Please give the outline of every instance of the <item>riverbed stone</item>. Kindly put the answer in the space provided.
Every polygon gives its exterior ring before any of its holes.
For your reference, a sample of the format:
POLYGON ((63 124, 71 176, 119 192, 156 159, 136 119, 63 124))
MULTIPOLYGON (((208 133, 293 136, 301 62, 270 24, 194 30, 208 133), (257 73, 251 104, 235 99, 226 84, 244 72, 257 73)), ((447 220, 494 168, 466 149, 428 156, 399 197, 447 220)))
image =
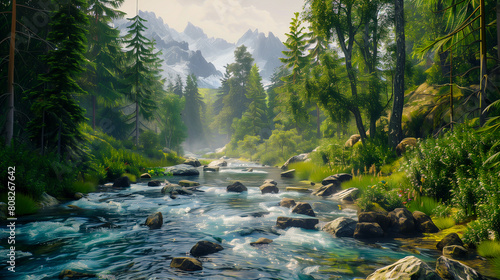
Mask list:
POLYGON ((183 187, 189 187, 200 186, 200 183, 194 181, 186 180, 181 180, 178 182, 178 186, 179 185, 183 187))
POLYGON ((361 222, 368 223, 376 223, 380 225, 384 231, 386 231, 390 228, 391 224, 391 221, 386 213, 374 211, 370 211, 366 212, 360 212, 358 215, 358 222, 363 223, 361 222))
POLYGON ((294 169, 292 169, 281 173, 281 177, 290 178, 294 178, 296 170, 294 169))
POLYGON ((312 191, 311 189, 303 187, 286 187, 285 189, 286 191, 290 191, 304 193, 311 193, 312 191))
POLYGON ((201 165, 200 161, 196 158, 192 157, 190 157, 186 159, 183 164, 190 165, 194 167, 200 167, 201 165))
POLYGON ((169 181, 165 180, 164 184, 165 184, 161 191, 161 193, 166 194, 170 194, 177 190, 181 188, 181 186, 177 184, 170 183, 169 181))
POLYGON ((156 187, 157 186, 161 186, 161 181, 157 180, 152 180, 148 182, 148 186, 156 187))
POLYGON ((40 208, 44 208, 53 207, 59 205, 60 203, 57 199, 44 192, 41 197, 38 204, 39 204, 40 208))
POLYGON ((414 211, 412 215, 413 215, 415 222, 416 228, 420 231, 424 233, 435 233, 439 232, 439 228, 435 225, 430 217, 424 213, 420 211, 414 211))
POLYGON ((341 181, 333 175, 327 177, 322 180, 322 185, 324 186, 328 185, 333 184, 336 186, 340 187, 341 181))
POLYGON ((151 229, 158 229, 162 227, 163 223, 163 217, 161 212, 157 212, 147 217, 145 224, 147 226, 151 229))
POLYGON ((271 179, 267 179, 262 183, 265 184, 272 184, 276 185, 278 184, 275 180, 271 179))
POLYGON ((290 157, 281 167, 282 170, 287 170, 289 165, 293 163, 299 162, 303 162, 309 159, 309 153, 304 153, 294 156, 290 157))
POLYGON ((274 184, 268 183, 260 186, 259 189, 260 189, 262 194, 271 193, 279 193, 279 188, 274 184))
POLYGON ((388 216, 391 221, 391 231, 402 234, 415 234, 415 222, 412 213, 406 208, 397 208, 392 211, 388 213, 388 216))
POLYGON ((277 220, 276 227, 280 228, 281 229, 285 229, 291 227, 297 227, 305 229, 315 229, 315 226, 319 223, 319 219, 305 218, 300 218, 282 217, 278 217, 277 220))
POLYGON ((126 188, 130 187, 131 182, 129 177, 127 176, 123 176, 121 177, 116 179, 113 184, 112 187, 115 188, 126 188))
POLYGON ((332 183, 337 184, 338 184, 352 180, 352 175, 347 173, 340 173, 332 175, 331 175, 327 177, 322 180, 322 185, 327 185, 332 183))
POLYGON ((340 217, 328 223, 324 226, 322 230, 329 233, 334 236, 337 237, 353 237, 356 229, 356 226, 358 222, 350 218, 346 217, 340 217))
POLYGON ((200 261, 194 258, 186 257, 174 257, 171 262, 170 267, 177 268, 186 271, 196 271, 201 270, 203 269, 202 264, 200 261))
POLYGON ((443 280, 437 273, 433 271, 431 267, 421 260, 416 257, 412 256, 407 256, 393 264, 379 269, 374 272, 367 277, 366 280, 394 280, 398 279, 419 280, 443 280))
POLYGON ((79 272, 71 270, 64 270, 60 272, 58 278, 61 279, 69 278, 70 279, 89 278, 96 278, 97 276, 96 274, 81 272, 79 272))
POLYGON ((478 272, 470 267, 465 265, 458 261, 442 256, 438 258, 436 265, 436 271, 442 278, 447 279, 455 279, 478 280, 486 280, 486 278, 478 272))
POLYGON ((140 178, 143 179, 151 179, 152 178, 150 174, 148 173, 144 173, 140 175, 140 178))
POLYGON ((204 166, 203 169, 203 171, 210 172, 219 172, 220 168, 221 167, 214 167, 204 166))
POLYGON ((209 163, 208 167, 223 167, 227 166, 227 161, 226 161, 223 159, 218 159, 220 160, 215 160, 209 163))
POLYGON ((292 211, 292 213, 306 215, 314 217, 316 216, 310 204, 306 202, 297 202, 295 206, 292 211))
POLYGON ((242 172, 253 172, 254 171, 253 168, 245 168, 247 169, 243 169, 242 172))
POLYGON ((451 245, 449 246, 445 246, 442 251, 443 255, 449 258, 456 259, 466 259, 468 255, 468 251, 463 246, 455 245, 451 245))
POLYGON ((216 243, 208 241, 199 241, 191 248, 190 253, 192 255, 196 257, 204 256, 210 254, 218 252, 224 249, 223 248, 222 246, 216 243))
POLYGON ((282 200, 281 200, 279 205, 283 207, 290 208, 295 206, 296 204, 295 200, 290 198, 282 198, 282 200))
POLYGON ((464 246, 464 244, 462 240, 460 238, 457 233, 451 233, 447 235, 442 239, 442 240, 438 242, 436 246, 438 250, 442 251, 444 247, 453 245, 464 246))
POLYGON ((86 195, 80 192, 76 192, 74 195, 74 198, 78 200, 85 197, 86 195))
POLYGON ((353 237, 357 239, 366 239, 383 237, 384 236, 384 232, 381 226, 377 223, 367 223, 359 222, 356 224, 356 228, 354 232, 353 237))
POLYGON ((256 247, 260 245, 265 245, 269 244, 273 242, 273 240, 266 238, 259 238, 257 241, 249 243, 251 244, 249 245, 256 247))
POLYGON ((190 165, 184 164, 181 164, 177 165, 165 168, 165 171, 168 172, 172 173, 172 175, 179 176, 192 176, 199 175, 199 170, 196 168, 190 165))
POLYGON ((335 193, 340 189, 340 184, 336 185, 338 184, 333 184, 324 185, 319 188, 312 193, 313 195, 326 197, 327 196, 333 195, 335 193))
POLYGON ((227 192, 235 192, 239 193, 243 192, 248 191, 247 187, 242 184, 241 182, 237 181, 232 184, 227 186, 227 192))

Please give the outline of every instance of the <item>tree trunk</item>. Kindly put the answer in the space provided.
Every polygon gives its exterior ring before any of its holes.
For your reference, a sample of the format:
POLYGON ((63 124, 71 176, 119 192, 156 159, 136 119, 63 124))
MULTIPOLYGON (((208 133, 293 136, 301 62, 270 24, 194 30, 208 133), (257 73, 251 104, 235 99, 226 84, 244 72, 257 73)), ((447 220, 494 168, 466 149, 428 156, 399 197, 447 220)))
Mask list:
POLYGON ((397 54, 394 84, 394 95, 392 111, 389 124, 389 146, 396 147, 403 137, 401 125, 404 101, 404 83, 405 51, 405 43, 404 20, 404 0, 395 0, 395 21, 396 43, 397 54))
POLYGON ((9 53, 8 76, 8 86, 7 88, 9 97, 7 118, 6 123, 6 134, 5 145, 10 146, 13 137, 14 123, 14 109, 15 111, 14 102, 14 88, 13 84, 14 80, 14 69, 15 47, 16 23, 16 0, 12 0, 12 9, 11 32, 11 36, 9 53))

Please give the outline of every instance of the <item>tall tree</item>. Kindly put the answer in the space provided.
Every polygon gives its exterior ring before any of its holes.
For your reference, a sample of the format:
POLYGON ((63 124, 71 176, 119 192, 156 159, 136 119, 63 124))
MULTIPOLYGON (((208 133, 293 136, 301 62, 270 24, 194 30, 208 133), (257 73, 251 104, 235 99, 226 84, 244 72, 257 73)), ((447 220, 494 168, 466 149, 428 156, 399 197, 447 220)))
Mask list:
POLYGON ((45 84, 42 89, 35 90, 30 93, 30 98, 33 102, 32 110, 35 115, 29 125, 29 129, 33 138, 38 140, 43 152, 45 148, 52 150, 55 149, 59 155, 73 155, 73 152, 78 152, 79 145, 83 138, 80 128, 80 124, 85 121, 85 110, 81 108, 75 99, 75 95, 83 94, 85 93, 76 81, 78 75, 84 70, 83 65, 85 59, 84 55, 86 50, 86 34, 88 19, 82 8, 86 7, 86 2, 81 0, 66 1, 62 0, 57 2, 59 8, 52 17, 51 28, 48 38, 54 47, 45 58, 49 68, 48 73, 40 75, 39 80, 45 84))
POLYGON ((158 112, 159 114, 159 122, 161 130, 160 135, 164 141, 165 147, 180 152, 180 146, 186 137, 187 135, 186 131, 186 127, 182 119, 182 112, 184 109, 185 103, 184 99, 180 98, 176 94, 169 92, 162 98, 160 104, 158 112))
POLYGON ((246 96, 250 101, 248 108, 242 117, 248 118, 251 124, 251 127, 249 131, 247 131, 247 135, 260 135, 262 130, 266 125, 267 121, 266 110, 266 96, 264 88, 262 84, 262 79, 259 73, 259 69, 255 63, 251 69, 247 85, 247 91, 246 96))
POLYGON ((193 74, 187 75, 186 84, 184 93, 185 103, 185 107, 183 115, 184 123, 186 124, 188 137, 187 141, 190 148, 197 148, 196 144, 202 143, 204 139, 204 133, 202 124, 201 119, 202 112, 204 105, 202 98, 199 92, 198 87, 196 76, 193 74))

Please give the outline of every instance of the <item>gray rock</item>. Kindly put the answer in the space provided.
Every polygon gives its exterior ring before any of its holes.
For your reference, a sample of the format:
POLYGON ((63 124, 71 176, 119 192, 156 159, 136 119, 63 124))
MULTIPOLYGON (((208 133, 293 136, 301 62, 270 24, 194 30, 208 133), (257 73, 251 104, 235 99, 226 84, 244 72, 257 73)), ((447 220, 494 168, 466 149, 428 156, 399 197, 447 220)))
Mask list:
POLYGON ((53 207, 59 205, 60 203, 57 199, 44 192, 42 195, 40 200, 38 204, 39 204, 40 208, 44 208, 53 207))
POLYGON ((359 189, 357 188, 350 188, 343 190, 333 194, 331 198, 335 200, 337 200, 345 202, 354 202, 356 199, 359 192, 359 189))
POLYGON ((468 255, 468 251, 463 246, 455 245, 450 245, 443 248, 443 255, 449 258, 456 259, 466 259, 468 255))
POLYGON ((325 185, 324 185, 319 188, 312 193, 313 195, 326 197, 327 196, 333 195, 335 193, 340 189, 340 185, 338 185, 331 183, 333 184, 325 185))
POLYGON ((387 215, 387 213, 376 212, 374 211, 371 211, 367 212, 360 212, 358 215, 358 222, 363 223, 376 223, 380 225, 384 231, 386 231, 390 228, 391 224, 391 221, 387 215))
POLYGON ((184 164, 180 164, 174 166, 168 167, 164 170, 167 172, 171 172, 173 175, 180 176, 188 176, 199 175, 199 170, 196 168, 190 165, 184 164))
POLYGON ((61 279, 69 278, 71 279, 90 278, 94 278, 98 275, 94 274, 82 272, 79 272, 71 270, 64 270, 60 272, 58 278, 61 279))
POLYGON ((259 189, 260 189, 262 194, 271 193, 279 193, 279 188, 274 184, 267 183, 260 186, 259 189))
POLYGON ((151 177, 152 176, 148 173, 144 173, 140 175, 140 178, 143 179, 150 179, 151 177))
POLYGON ((222 246, 216 243, 208 241, 199 241, 191 248, 190 253, 192 255, 196 257, 204 256, 210 254, 223 250, 222 246))
POLYGON ((246 186, 244 186, 241 182, 237 181, 232 184, 227 186, 227 192, 237 192, 239 193, 244 192, 248 190, 246 186))
POLYGON ((114 188, 126 188, 130 187, 131 182, 129 178, 130 177, 124 176, 115 180, 112 186, 114 188))
POLYGON ((328 223, 324 226, 322 230, 327 232, 336 237, 353 237, 356 229, 356 226, 358 222, 350 218, 344 217, 340 217, 328 223))
POLYGON ((290 178, 294 178, 295 174, 295 169, 292 169, 281 173, 281 177, 290 178))
POLYGON ((165 186, 162 188, 161 193, 166 194, 171 194, 176 191, 182 188, 181 187, 181 186, 177 184, 173 184, 165 180, 165 186))
POLYGON ((201 164, 198 159, 191 157, 189 158, 187 158, 183 164, 190 165, 194 167, 200 167, 201 165, 201 164))
POLYGON ((285 229, 291 227, 297 227, 305 229, 315 229, 315 226, 319 223, 319 219, 308 219, 298 218, 282 217, 278 217, 277 220, 276 227, 278 228, 285 229))
POLYGON ((269 244, 273 242, 273 240, 266 238, 259 238, 257 241, 249 243, 251 244, 249 245, 256 247, 260 245, 265 245, 269 244))
POLYGON ((344 146, 344 147, 349 148, 355 145, 361 138, 362 137, 358 134, 353 134, 355 135, 351 135, 349 139, 346 142, 344 146))
POLYGON ((203 169, 203 171, 210 172, 219 172, 220 168, 221 167, 212 167, 204 166, 203 169))
POLYGON ((200 183, 194 181, 186 180, 180 180, 178 183, 179 185, 183 187, 187 187, 200 186, 200 183))
POLYGON ((162 227, 163 223, 163 217, 161 212, 157 212, 147 217, 145 224, 147 226, 151 229, 158 229, 162 227))
POLYGON ((275 180, 271 179, 267 179, 262 183, 265 184, 271 184, 276 185, 278 184, 275 180))
POLYGON ((297 155, 290 158, 281 166, 282 171, 283 170, 287 170, 289 165, 293 163, 299 162, 303 162, 309 159, 309 153, 302 153, 304 154, 297 155))
POLYGON ((208 167, 223 167, 227 166, 227 162, 225 160, 221 159, 220 160, 216 160, 209 163, 208 167))
POLYGON ((322 180, 322 184, 325 185, 332 184, 330 183, 340 184, 340 183, 352 180, 352 175, 347 173, 339 173, 337 174, 336 174, 329 176, 322 180))
POLYGON ((464 246, 464 244, 462 240, 460 238, 457 233, 451 233, 447 235, 440 241, 438 243, 436 246, 438 250, 442 251, 444 247, 452 245, 464 246))
POLYGON ((424 262, 417 258, 413 256, 409 256, 402 259, 391 265, 381 268, 377 270, 366 278, 366 280, 394 280, 398 279, 419 280, 442 280, 442 278, 438 275, 424 262))
POLYGON ((148 182, 148 186, 153 186, 153 187, 157 186, 161 186, 161 181, 157 180, 152 180, 148 182))
POLYGON ((416 228, 414 219, 412 213, 406 208, 397 208, 390 212, 389 212, 388 216, 391 221, 391 230, 396 233, 407 234, 415 234, 416 228))
POLYGON ((419 211, 414 211, 413 214, 413 218, 414 216, 416 226, 419 231, 426 233, 435 233, 439 232, 439 228, 435 225, 430 217, 424 213, 419 211))
POLYGON ((355 233, 354 231, 353 237, 357 239, 363 239, 378 238, 384 236, 384 232, 381 226, 377 223, 362 223, 358 222, 356 226, 355 233))
POLYGON ((296 204, 295 200, 290 198, 283 198, 280 202, 280 204, 279 205, 283 207, 290 208, 295 206, 296 204))
POLYGON ((297 202, 295 206, 292 211, 292 213, 306 215, 314 217, 316 216, 310 204, 305 202, 297 202))
POLYGON ((327 177, 322 180, 322 185, 324 186, 328 185, 333 184, 338 187, 340 187, 341 183, 341 181, 333 175, 328 177, 327 177))
POLYGON ((196 259, 195 258, 185 257, 174 257, 171 262, 170 267, 175 268, 177 268, 186 271, 195 271, 202 270, 202 263, 196 259))
POLYGON ((442 278, 446 279, 450 279, 479 280, 487 279, 475 270, 457 261, 448 258, 444 256, 438 258, 436 265, 436 271, 442 278))

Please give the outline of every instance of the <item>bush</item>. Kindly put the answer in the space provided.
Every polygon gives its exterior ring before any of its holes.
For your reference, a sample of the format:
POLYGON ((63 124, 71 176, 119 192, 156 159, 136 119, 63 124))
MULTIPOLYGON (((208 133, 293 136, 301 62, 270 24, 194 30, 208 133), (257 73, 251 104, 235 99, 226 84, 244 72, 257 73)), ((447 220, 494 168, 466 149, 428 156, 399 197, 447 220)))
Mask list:
POLYGON ((351 155, 349 162, 353 169, 358 170, 366 170, 373 166, 378 170, 383 166, 391 162, 396 159, 396 155, 394 151, 388 145, 387 141, 381 137, 373 139, 371 138, 365 140, 365 143, 358 142, 357 144, 352 147, 351 155))
POLYGON ((437 227, 441 230, 447 229, 452 227, 456 224, 454 219, 450 217, 436 217, 438 218, 433 218, 432 220, 437 227))
POLYGON ((369 211, 373 209, 375 205, 373 204, 375 203, 379 205, 387 211, 391 211, 397 208, 403 207, 404 205, 402 201, 398 197, 396 189, 393 189, 391 185, 384 181, 381 181, 376 184, 361 190, 361 194, 357 201, 357 203, 361 210, 365 211, 369 211))

